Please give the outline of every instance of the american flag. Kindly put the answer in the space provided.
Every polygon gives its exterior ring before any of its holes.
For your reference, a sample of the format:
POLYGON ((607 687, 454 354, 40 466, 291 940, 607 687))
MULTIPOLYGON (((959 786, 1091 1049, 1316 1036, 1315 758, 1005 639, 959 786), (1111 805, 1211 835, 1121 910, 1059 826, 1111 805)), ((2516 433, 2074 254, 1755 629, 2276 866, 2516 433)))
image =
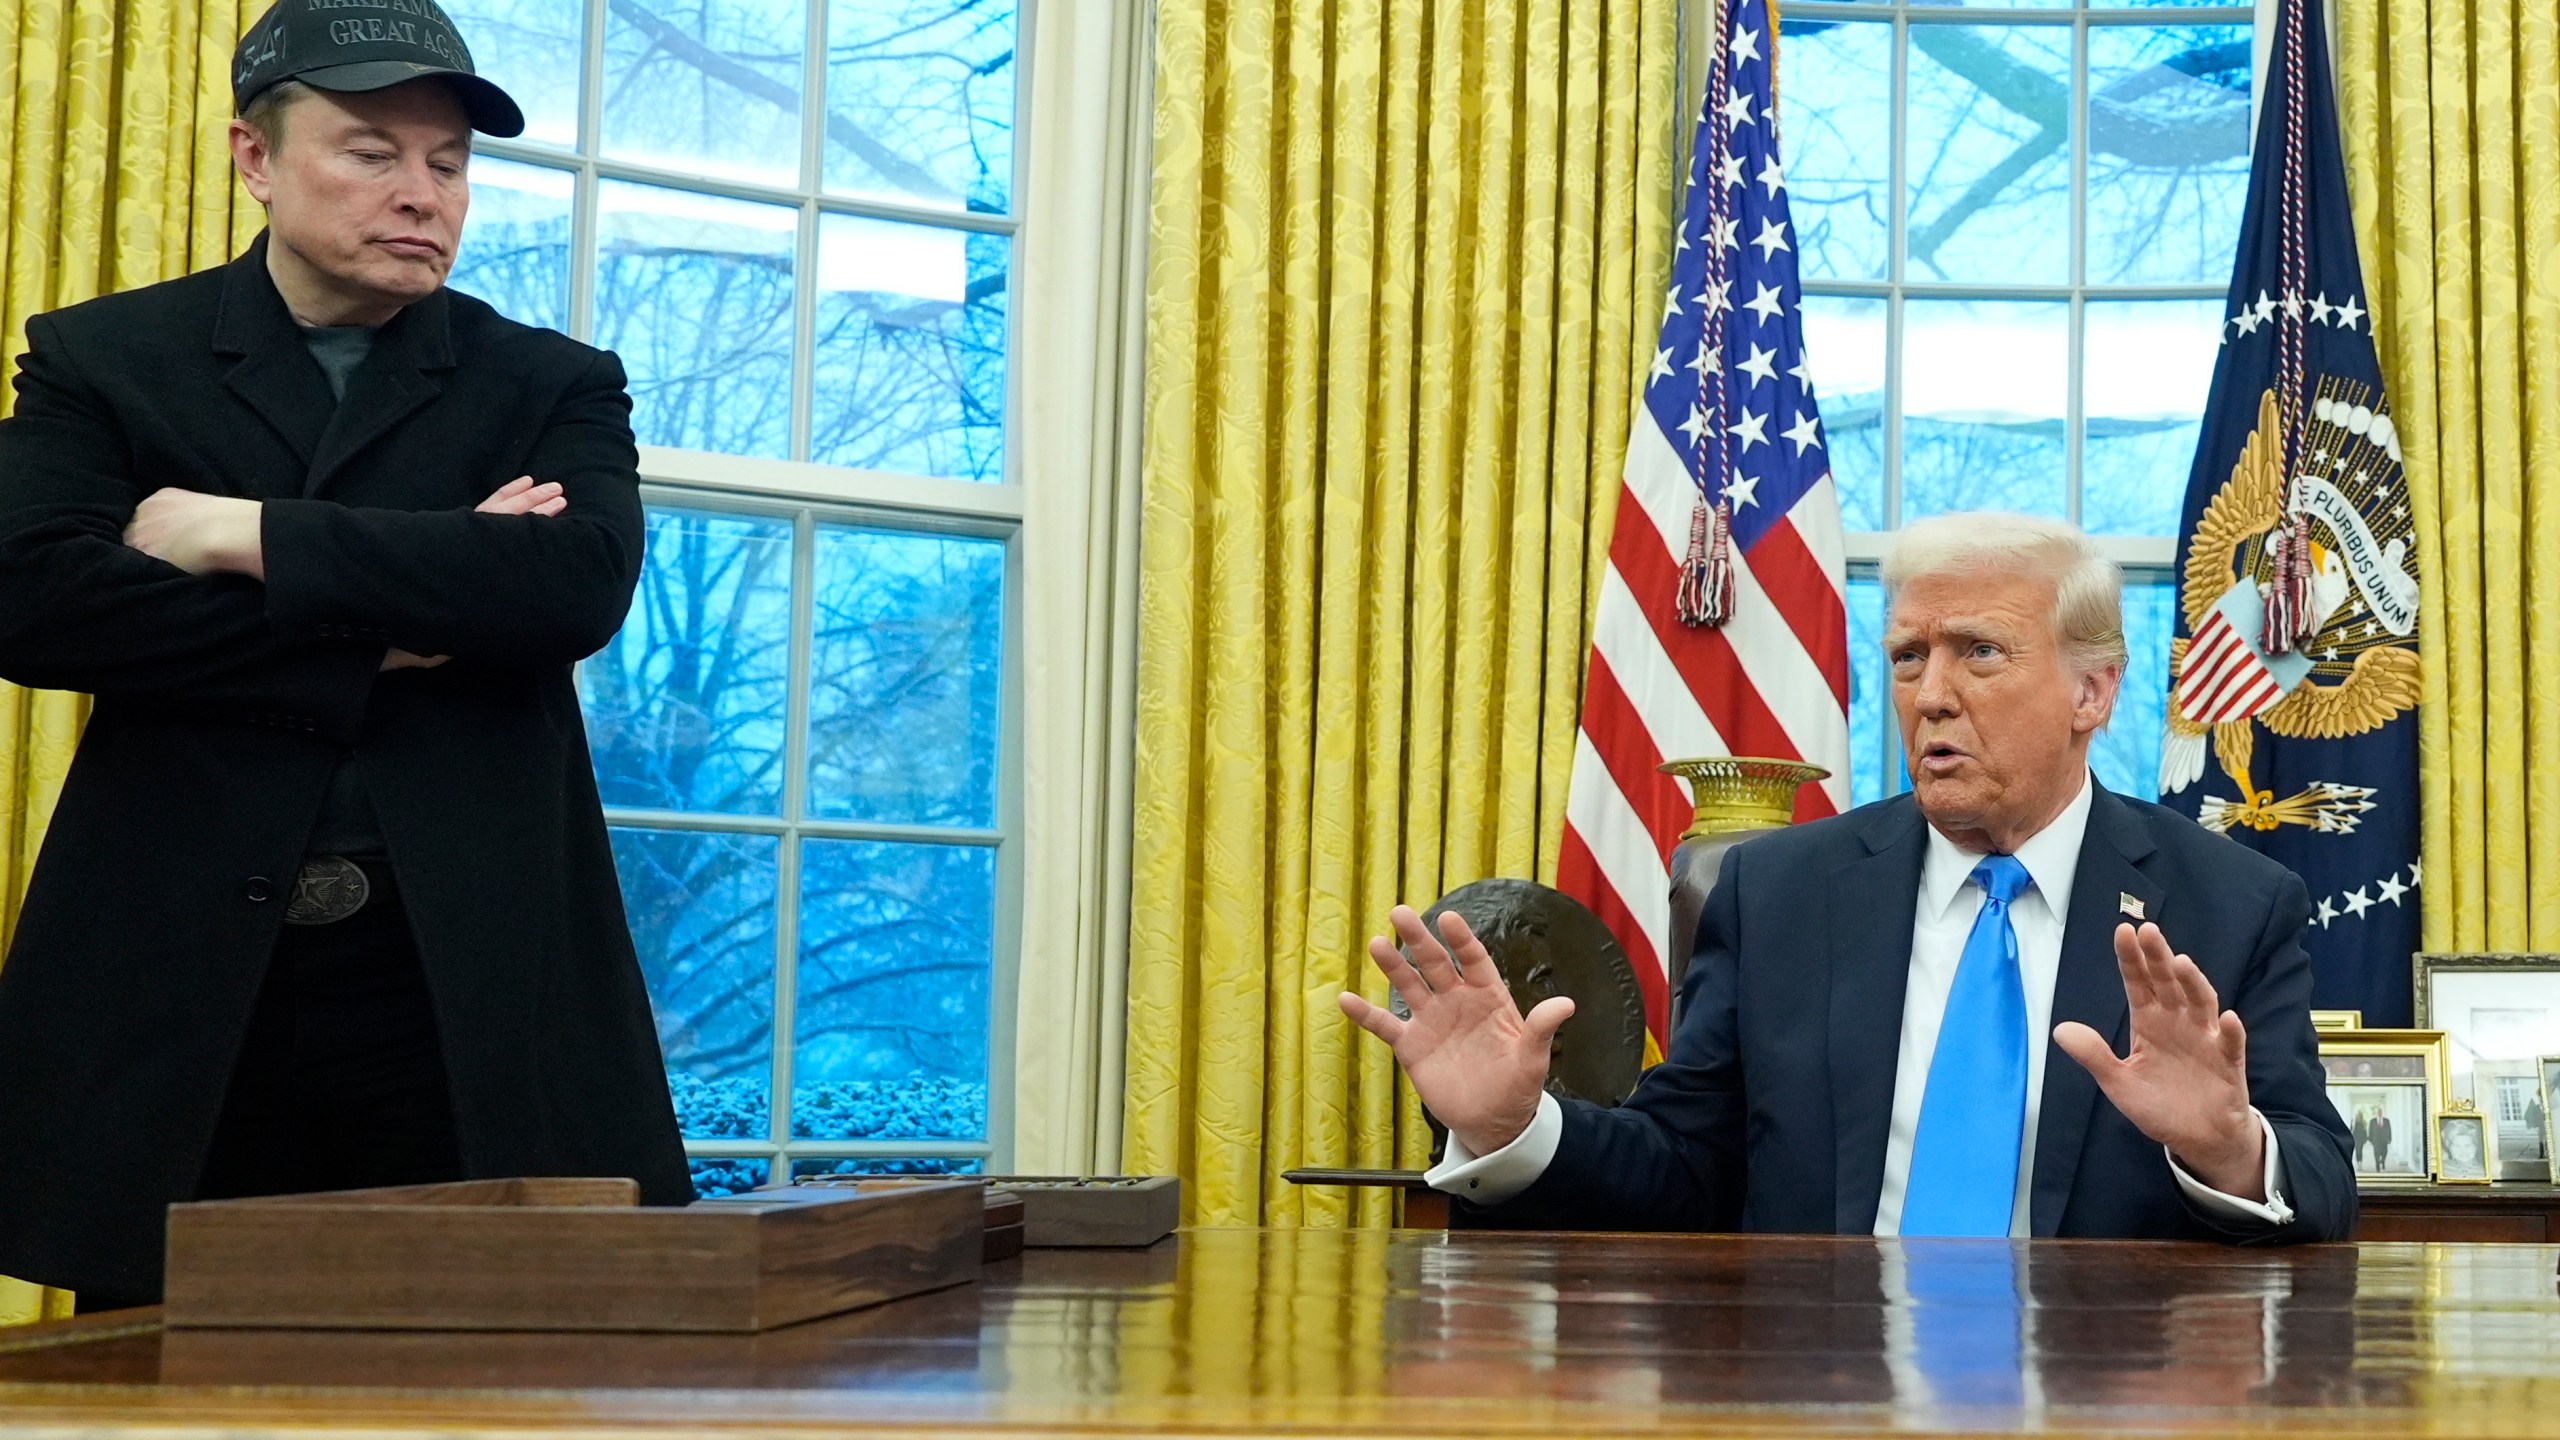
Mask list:
POLYGON ((1655 768, 1664 760, 1723 755, 1800 759, 1829 768, 1831 779, 1798 792, 1799 821, 1846 809, 1848 683, 1842 526, 1803 344, 1796 245, 1776 137, 1773 16, 1762 0, 1725 0, 1725 26, 1712 56, 1658 344, 1633 425, 1590 657, 1559 868, 1559 887, 1595 909, 1624 946, 1645 990, 1650 1027, 1667 1044, 1668 956, 1692 937, 1669 935, 1668 857, 1694 810, 1683 783, 1655 768))

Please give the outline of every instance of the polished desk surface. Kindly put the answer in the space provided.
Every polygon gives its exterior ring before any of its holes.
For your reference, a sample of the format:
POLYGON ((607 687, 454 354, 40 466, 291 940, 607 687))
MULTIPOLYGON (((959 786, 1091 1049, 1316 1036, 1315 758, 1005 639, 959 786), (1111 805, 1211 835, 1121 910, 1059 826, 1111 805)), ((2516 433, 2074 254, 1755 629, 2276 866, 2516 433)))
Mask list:
POLYGON ((989 1267, 980 1283, 752 1337, 163 1331, 148 1311, 0 1332, 0 1425, 242 1434, 259 1430, 792 1432, 1562 1435, 1919 1432, 2560 1435, 2560 1246, 2378 1244, 2250 1252, 2191 1245, 1201 1229, 1143 1251, 1038 1251, 989 1267))

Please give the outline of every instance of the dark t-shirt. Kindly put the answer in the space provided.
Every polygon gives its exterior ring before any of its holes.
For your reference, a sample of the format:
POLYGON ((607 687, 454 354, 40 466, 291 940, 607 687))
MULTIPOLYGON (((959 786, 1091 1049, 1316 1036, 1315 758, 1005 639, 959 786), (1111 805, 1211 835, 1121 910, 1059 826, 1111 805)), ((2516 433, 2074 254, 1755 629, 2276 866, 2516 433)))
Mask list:
MULTIPOLYGON (((332 775, 330 786, 306 851, 313 855, 337 855, 360 859, 387 860, 387 846, 377 814, 353 756, 341 760, 332 775)), ((377 332, 371 327, 343 326, 303 328, 306 344, 328 380, 334 396, 343 403, 351 376, 369 355, 377 332)))

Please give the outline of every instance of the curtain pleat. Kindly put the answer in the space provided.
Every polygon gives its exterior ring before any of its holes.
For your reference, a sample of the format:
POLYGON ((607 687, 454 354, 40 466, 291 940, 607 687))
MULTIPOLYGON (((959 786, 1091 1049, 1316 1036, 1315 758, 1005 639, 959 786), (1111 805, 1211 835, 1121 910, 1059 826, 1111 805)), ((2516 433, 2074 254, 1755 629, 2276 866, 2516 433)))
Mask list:
POLYGON ((2339 93, 2355 215, 2390 394, 2404 435, 2423 583, 2421 751, 2424 942, 2430 950, 2560 950, 2560 667, 2560 485, 2560 11, 2547 0, 2338 0, 2339 93))
POLYGON ((1125 1143, 1131 1170, 1182 1174, 1193 1223, 1380 1224, 1391 1196, 1287 1186, 1280 1172, 1301 1165, 1411 1166, 1425 1160, 1429 1137, 1386 1049, 1351 1029, 1334 1002, 1344 988, 1386 998, 1363 947, 1390 909, 1492 874, 1553 878, 1589 632, 1637 377, 1651 356, 1643 326, 1668 263, 1677 112, 1676 0, 1159 0, 1125 1143))
MULTIPOLYGON (((106 293, 168 279, 229 259, 260 228, 261 215, 232 179, 226 130, 230 114, 229 58, 238 35, 266 0, 0 0, 0 192, 9 207, 0 234, 0 375, 14 376, 30 316, 106 293)), ((0 954, 4 956, 25 888, 87 712, 86 698, 0 684, 0 954)), ((0 1325, 69 1314, 72 1296, 0 1277, 0 1325)))

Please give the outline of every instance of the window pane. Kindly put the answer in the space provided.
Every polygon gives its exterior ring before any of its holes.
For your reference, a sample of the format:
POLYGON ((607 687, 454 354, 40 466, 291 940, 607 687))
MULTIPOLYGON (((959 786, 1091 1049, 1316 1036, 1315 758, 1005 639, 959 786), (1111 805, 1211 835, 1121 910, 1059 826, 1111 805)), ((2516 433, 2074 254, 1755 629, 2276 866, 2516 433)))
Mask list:
POLYGON ((995 858, 993 848, 814 839, 803 842, 792 1133, 803 1139, 984 1139, 995 858))
POLYGON ((994 786, 997 763, 1005 547, 1002 542, 824 525, 817 537, 810 721, 808 809, 813 816, 880 822, 985 827, 995 824, 994 786))
POLYGON ((599 191, 595 343, 618 352, 629 375, 637 437, 643 443, 782 459, 788 452, 795 210, 611 181, 599 191))
MULTIPOLYGON (((471 53, 476 72, 505 89, 527 119, 523 140, 569 148, 576 144, 584 43, 584 0, 453 0, 445 6, 471 53)), ((475 180, 481 163, 473 163, 475 180)))
POLYGON ((776 953, 775 929, 778 841, 773 837, 615 827, 611 839, 631 930, 654 1009, 680 1125, 689 1138, 764 1139, 771 1133, 768 1109, 776 953))
POLYGON ((1782 144, 1789 207, 1796 226, 1802 278, 1882 279, 1886 274, 1889 228, 1892 27, 1888 24, 1804 21, 1789 17, 1779 49, 1782 144))
POLYGON ((769 1176, 770 1162, 760 1158, 694 1158, 689 1165, 697 1193, 705 1198, 736 1194, 764 1187, 769 1176))
POLYGON ((2061 517, 2066 513, 2066 459, 2063 431, 2067 394, 2068 308, 2060 303, 1912 300, 1904 307, 1902 519, 1907 520, 1934 514, 1988 507, 2061 517))
POLYGON ((2245 26, 2094 27, 2090 28, 2088 142, 2089 155, 2087 280, 2092 283, 2221 283, 2230 275, 2247 184, 2250 143, 2251 30, 2245 26))
POLYGON ((793 187, 800 182, 800 96, 807 13, 803 0, 613 0, 607 5, 602 150, 611 158, 793 187))
POLYGON ((1883 299, 1807 295, 1801 305, 1806 359, 1821 409, 1823 431, 1846 530, 1885 529, 1883 427, 1886 392, 1887 306, 1883 299))
POLYGON ((1882 650, 1884 615, 1883 588, 1879 578, 1869 575, 1850 578, 1846 599, 1851 690, 1849 717, 1851 794, 1852 805, 1864 805, 1885 797, 1887 750, 1898 743, 1882 650))
POLYGON ((469 163, 471 203, 466 227, 448 285, 485 301, 513 320, 566 333, 569 327, 570 239, 574 177, 570 172, 483 156, 469 163))
POLYGON ((820 220, 812 459, 824 463, 986 482, 1003 479, 1007 264, 1009 241, 1000 236, 830 214, 820 220))
POLYGON ((2168 652, 2177 590, 2173 579, 2129 580, 2124 593, 2125 636, 2130 658, 2110 724, 2095 739, 2090 754, 2092 770, 2110 790, 2145 800, 2156 800, 2166 701, 2168 652))
POLYGON ((1909 60, 1907 276, 1913 280, 2064 284, 2068 279, 2070 204, 2069 130, 2072 29, 2066 26, 1986 27, 1913 23, 1909 28, 1912 51, 1909 60))
POLYGON ((1015 82, 1015 0, 834 0, 829 9, 825 181, 830 191, 980 211, 1003 212, 1009 203, 1015 82))
POLYGON ((579 682, 600 791, 608 806, 774 816, 780 815, 788 673, 792 534, 788 520, 652 508, 647 516, 648 556, 627 620, 611 644, 579 666, 579 682))
POLYGON ((848 1176, 963 1176, 983 1173, 984 1161, 978 1158, 946 1157, 860 1157, 856 1158, 819 1158, 796 1160, 790 1166, 793 1178, 848 1176))
POLYGON ((2084 315, 2082 526, 2094 534, 2175 536, 2215 364, 2222 309, 2218 300, 2187 301, 2089 302, 2084 315))

